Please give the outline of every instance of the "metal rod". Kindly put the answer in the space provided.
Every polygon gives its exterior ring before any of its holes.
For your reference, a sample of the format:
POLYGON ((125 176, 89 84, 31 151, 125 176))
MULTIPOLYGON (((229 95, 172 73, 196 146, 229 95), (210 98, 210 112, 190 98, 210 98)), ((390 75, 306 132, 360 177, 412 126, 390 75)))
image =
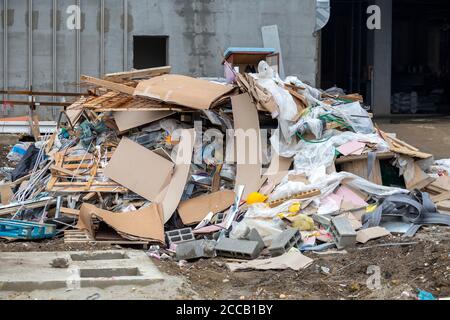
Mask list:
POLYGON ((52 17, 52 89, 55 93, 57 90, 57 0, 53 0, 52 17))
POLYGON ((39 92, 27 90, 0 90, 0 94, 19 95, 24 95, 45 96, 57 96, 70 97, 68 96, 75 97, 82 96, 88 93, 78 93, 58 92, 39 92))
POLYGON ((123 52, 124 56, 123 65, 123 69, 124 71, 128 70, 128 0, 123 0, 123 8, 124 20, 123 18, 124 24, 123 44, 123 52))
POLYGON ((101 8, 100 9, 100 58, 99 56, 100 62, 100 77, 103 77, 105 73, 105 0, 101 0, 100 3, 101 8))
MULTIPOLYGON (((8 35, 8 0, 4 0, 3 13, 3 86, 4 90, 8 90, 8 35)), ((8 96, 3 96, 4 100, 8 99, 8 96)))
POLYGON ((33 0, 28 0, 28 32, 27 36, 28 40, 28 86, 30 90, 32 90, 33 84, 33 0))
MULTIPOLYGON (((80 88, 81 68, 81 33, 79 28, 76 28, 76 76, 77 92, 80 92, 80 88)), ((76 0, 76 4, 80 10, 81 12, 81 5, 80 0, 76 0)), ((80 25, 80 29, 81 27, 81 21, 78 21, 80 25)))
POLYGON ((65 102, 56 102, 48 101, 50 102, 44 101, 40 102, 26 101, 5 100, 5 102, 14 105, 33 106, 39 107, 40 106, 51 106, 66 107, 71 105, 73 103, 65 102))

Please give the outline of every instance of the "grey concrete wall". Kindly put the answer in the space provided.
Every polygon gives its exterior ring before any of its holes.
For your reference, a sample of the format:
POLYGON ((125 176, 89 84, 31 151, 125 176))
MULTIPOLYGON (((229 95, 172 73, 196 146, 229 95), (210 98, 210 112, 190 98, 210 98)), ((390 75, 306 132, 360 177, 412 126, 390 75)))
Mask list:
MULTIPOLYGON (((286 75, 295 74, 314 84, 317 66, 316 39, 313 35, 315 20, 315 0, 128 0, 105 0, 104 67, 105 73, 117 72, 130 69, 133 65, 133 35, 160 35, 169 36, 169 63, 173 68, 173 72, 197 76, 222 76, 221 54, 227 47, 236 46, 263 47, 261 26, 278 24, 285 65, 286 75), (124 16, 126 2, 128 17, 124 16), (124 32, 124 22, 127 21, 126 32, 124 32)), ((77 73, 101 77, 100 18, 101 0, 80 0, 82 15, 82 28, 80 32, 80 48, 81 54, 79 71, 76 62, 76 32, 66 28, 67 7, 76 3, 76 0, 58 0, 56 28, 57 39, 56 52, 56 90, 61 91, 77 91, 77 73)), ((4 38, 0 36, 0 85, 12 89, 27 89, 30 83, 28 76, 28 0, 8 0, 8 28, 7 65, 3 66, 4 38), (7 68, 8 78, 6 83, 3 74, 3 67, 7 68)), ((53 21, 52 16, 52 0, 33 0, 32 56, 33 74, 31 81, 35 90, 53 90, 52 58, 53 53, 52 40, 53 21)), ((1 115, 26 114, 26 108, 15 107, 14 110, 0 110, 1 115)), ((0 0, 0 10, 1 16, 0 35, 3 35, 3 16, 4 0, 0 0)), ((52 117, 57 113, 55 108, 45 116, 52 117)))

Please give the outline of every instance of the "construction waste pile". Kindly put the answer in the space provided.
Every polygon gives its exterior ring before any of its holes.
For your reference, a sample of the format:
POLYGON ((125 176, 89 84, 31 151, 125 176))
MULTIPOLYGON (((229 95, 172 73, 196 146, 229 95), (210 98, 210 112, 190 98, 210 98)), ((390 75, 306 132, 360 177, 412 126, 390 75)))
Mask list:
POLYGON ((365 109, 361 95, 319 90, 294 77, 281 79, 265 61, 261 61, 256 73, 234 73, 232 82, 170 74, 170 66, 113 74, 101 79, 83 76, 82 80, 91 86, 88 94, 66 109, 55 134, 43 136, 36 143, 15 146, 9 156, 18 162, 1 186, 0 237, 27 241, 63 237, 66 243, 107 243, 124 245, 145 244, 151 257, 187 261, 203 258, 226 257, 232 260, 227 265, 231 270, 256 269, 303 269, 312 263, 311 253, 349 249, 392 234, 413 237, 423 225, 450 225, 450 184, 450 161, 435 161, 432 156, 379 129, 365 109))

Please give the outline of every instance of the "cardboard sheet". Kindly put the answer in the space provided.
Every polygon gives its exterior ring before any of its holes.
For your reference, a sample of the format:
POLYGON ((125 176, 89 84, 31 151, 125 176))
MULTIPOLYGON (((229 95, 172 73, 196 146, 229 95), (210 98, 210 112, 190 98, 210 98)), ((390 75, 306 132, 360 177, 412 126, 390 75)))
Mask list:
POLYGON ((354 192, 349 188, 343 185, 337 189, 335 193, 338 197, 342 198, 342 202, 346 202, 351 203, 358 207, 367 206, 368 206, 368 203, 357 194, 354 192))
POLYGON ((372 228, 364 229, 357 232, 357 233, 356 241, 363 244, 371 240, 379 238, 390 235, 389 231, 382 227, 374 227, 372 228))
POLYGON ((293 158, 288 158, 282 157, 276 154, 272 156, 272 160, 267 170, 263 175, 263 179, 266 180, 273 185, 276 186, 281 183, 284 177, 286 177, 293 162, 293 158))
POLYGON ((164 227, 161 213, 157 204, 153 204, 148 207, 135 211, 124 213, 116 213, 100 209, 93 205, 85 203, 81 206, 77 228, 83 230, 87 230, 95 239, 95 232, 93 226, 92 218, 95 217, 104 222, 120 234, 124 238, 132 240, 140 240, 157 241, 164 244, 164 227))
POLYGON ((6 205, 10 204, 10 202, 14 195, 12 191, 11 186, 7 184, 1 184, 0 187, 0 195, 1 203, 2 205, 6 205))
POLYGON ((173 176, 169 184, 159 195, 156 202, 160 202, 162 205, 163 214, 165 223, 169 220, 177 208, 179 204, 184 191, 185 186, 188 179, 193 155, 195 138, 195 129, 185 129, 187 130, 182 130, 178 153, 177 154, 176 164, 173 176))
POLYGON ((175 113, 171 111, 119 111, 114 113, 114 118, 117 125, 119 131, 124 131, 144 125, 155 121, 160 120, 175 113))
POLYGON ((237 161, 236 178, 235 186, 244 185, 245 187, 242 199, 245 200, 250 193, 260 190, 263 180, 261 179, 262 169, 261 142, 259 120, 257 110, 248 93, 245 93, 231 98, 232 102, 233 115, 236 135, 239 131, 249 133, 249 137, 254 136, 259 141, 249 141, 249 138, 245 138, 245 143, 241 137, 242 142, 239 142, 239 138, 235 137, 237 161), (238 150, 244 146, 245 146, 245 155, 243 154, 244 150, 238 150), (257 154, 253 154, 252 149, 256 150, 257 154), (252 135, 252 132, 257 133, 252 135))
POLYGON ((313 259, 305 256, 298 251, 294 250, 277 257, 273 258, 265 259, 257 259, 242 263, 227 263, 227 265, 231 271, 248 270, 283 270, 288 268, 293 270, 298 271, 307 267, 313 263, 313 259))
POLYGON ((337 148, 337 149, 341 154, 345 156, 352 155, 361 155, 366 145, 367 144, 357 141, 351 141, 337 148))
POLYGON ((134 95, 145 97, 168 103, 175 104, 199 110, 208 110, 212 104, 221 97, 233 90, 233 86, 223 85, 200 79, 179 75, 169 75, 160 76, 147 80, 141 81, 135 89, 134 95))
POLYGON ((178 207, 178 212, 182 221, 185 225, 189 225, 200 222, 207 216, 209 212, 213 212, 215 214, 223 211, 227 209, 234 203, 235 193, 230 190, 223 190, 207 195, 202 196, 184 201, 181 202, 178 207))
POLYGON ((168 183, 173 171, 174 164, 153 152, 126 138, 123 138, 113 155, 105 170, 105 175, 109 178, 150 201, 154 201, 168 183))

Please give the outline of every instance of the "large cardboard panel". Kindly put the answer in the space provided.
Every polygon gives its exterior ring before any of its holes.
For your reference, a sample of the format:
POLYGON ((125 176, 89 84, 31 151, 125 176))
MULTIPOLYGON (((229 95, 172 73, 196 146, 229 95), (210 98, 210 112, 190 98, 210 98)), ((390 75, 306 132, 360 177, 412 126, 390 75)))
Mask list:
POLYGON ((144 125, 155 121, 160 120, 175 113, 171 111, 119 111, 114 113, 114 118, 117 125, 119 131, 124 131, 144 125))
POLYGON ((244 185, 245 187, 243 197, 244 201, 250 193, 255 192, 259 190, 263 182, 261 178, 262 169, 261 140, 258 113, 256 107, 248 93, 245 93, 231 98, 232 103, 235 130, 237 135, 239 130, 242 132, 248 132, 251 137, 251 132, 255 132, 257 141, 245 141, 245 150, 239 150, 243 144, 239 142, 239 137, 235 137, 237 161, 236 185, 244 185), (240 160, 240 156, 245 152, 245 159, 240 160), (256 150, 256 154, 252 153, 256 150))
POLYGON ((173 171, 174 164, 153 152, 126 138, 123 138, 105 169, 105 175, 109 178, 145 198, 150 201, 154 201, 158 195, 164 188, 167 184, 173 171))
POLYGON ((200 222, 207 216, 209 212, 213 212, 215 214, 223 211, 227 209, 234 203, 235 193, 230 190, 223 190, 211 194, 202 196, 184 201, 181 202, 178 207, 178 212, 182 221, 185 225, 189 225, 200 222))
POLYGON ((166 223, 171 217, 177 208, 179 204, 184 191, 185 186, 188 179, 193 155, 195 138, 195 129, 187 129, 181 131, 181 137, 177 157, 175 161, 176 165, 172 178, 168 186, 163 190, 162 190, 157 198, 156 202, 161 203, 164 217, 164 223, 166 223))
POLYGON ((128 239, 135 240, 136 238, 144 240, 153 240, 164 243, 164 227, 157 203, 136 211, 121 213, 116 213, 101 209, 91 204, 84 203, 80 210, 77 228, 83 230, 87 230, 95 239, 95 231, 94 233, 92 218, 95 217, 99 219, 108 225, 116 231, 123 237, 128 239))
POLYGON ((141 81, 135 89, 134 95, 151 98, 156 100, 200 110, 205 110, 209 109, 212 103, 227 93, 233 90, 233 86, 219 84, 204 80, 180 75, 169 75, 160 76, 147 80, 141 81))
POLYGON ((272 160, 267 170, 264 174, 262 180, 263 185, 266 181, 270 184, 268 186, 264 186, 264 193, 268 194, 274 190, 276 186, 280 184, 283 179, 289 174, 289 170, 293 162, 293 158, 288 158, 282 157, 275 153, 272 158, 272 160))

